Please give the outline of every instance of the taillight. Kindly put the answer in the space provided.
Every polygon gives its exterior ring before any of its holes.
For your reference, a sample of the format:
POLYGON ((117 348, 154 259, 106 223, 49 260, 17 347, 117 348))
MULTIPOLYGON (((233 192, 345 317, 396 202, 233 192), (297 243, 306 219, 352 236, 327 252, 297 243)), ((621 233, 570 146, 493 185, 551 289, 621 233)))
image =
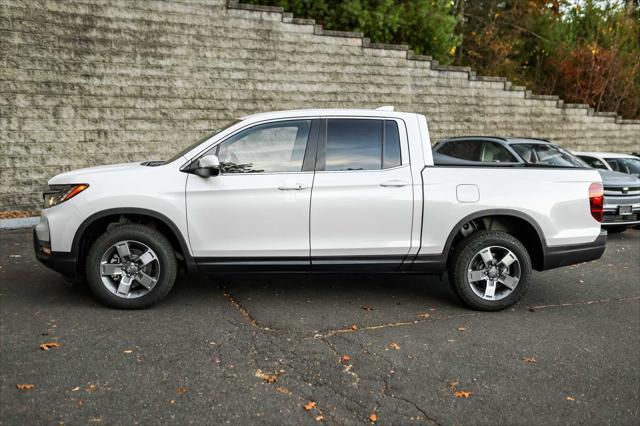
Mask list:
POLYGON ((589 197, 591 214, 596 221, 602 222, 604 218, 604 195, 603 188, 602 184, 598 183, 592 183, 589 188, 589 197))

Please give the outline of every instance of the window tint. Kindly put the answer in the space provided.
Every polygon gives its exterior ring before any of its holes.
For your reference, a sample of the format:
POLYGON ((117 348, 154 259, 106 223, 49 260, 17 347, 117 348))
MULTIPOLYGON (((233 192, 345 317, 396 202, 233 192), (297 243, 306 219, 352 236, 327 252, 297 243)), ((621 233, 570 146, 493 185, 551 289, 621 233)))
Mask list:
POLYGON ((607 158, 606 160, 614 170, 629 174, 640 174, 640 159, 628 158, 607 158))
POLYGON ((400 140, 398 126, 396 122, 392 120, 354 119, 328 119, 327 126, 326 161, 325 170, 377 170, 395 167, 401 165, 400 140))
POLYGON ((588 165, 593 168, 603 169, 607 169, 606 165, 600 160, 596 158, 587 156, 579 156, 580 159, 584 161, 588 165))
POLYGON ((384 124, 384 137, 383 169, 395 167, 401 165, 400 139, 399 136, 398 126, 396 122, 391 120, 386 120, 384 124))
POLYGON ((258 125, 243 131, 222 142, 216 149, 221 165, 221 173, 249 173, 272 172, 292 172, 301 171, 307 142, 311 125, 311 120, 295 120, 258 125))
POLYGON ((383 143, 382 120, 356 119, 328 119, 327 126, 326 161, 325 170, 377 170, 381 168, 383 143))
POLYGON ((172 157, 165 162, 170 163, 176 160, 184 155, 215 135, 219 133, 240 122, 240 120, 234 120, 223 127, 209 134, 190 145, 185 148, 177 153, 172 157))
POLYGON ((519 154, 520 154, 525 162, 532 164, 539 164, 548 166, 569 167, 582 167, 583 163, 576 157, 564 150, 556 146, 548 144, 515 144, 511 146, 519 154))
POLYGON ((503 146, 498 143, 490 141, 472 140, 461 140, 457 141, 450 141, 444 144, 437 152, 452 157, 468 161, 485 162, 517 162, 517 159, 503 146))

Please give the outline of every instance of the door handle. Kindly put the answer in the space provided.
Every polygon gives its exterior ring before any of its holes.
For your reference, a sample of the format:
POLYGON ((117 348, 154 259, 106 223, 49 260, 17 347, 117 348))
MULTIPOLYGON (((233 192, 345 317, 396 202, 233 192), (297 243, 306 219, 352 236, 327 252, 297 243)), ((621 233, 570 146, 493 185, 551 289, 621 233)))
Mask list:
POLYGON ((409 183, 405 181, 399 180, 391 180, 384 182, 380 183, 380 186, 385 187, 403 187, 409 185, 409 183))
POLYGON ((286 184, 279 187, 277 188, 280 190, 301 190, 305 189, 305 186, 301 184, 297 183, 293 183, 295 184, 286 184))

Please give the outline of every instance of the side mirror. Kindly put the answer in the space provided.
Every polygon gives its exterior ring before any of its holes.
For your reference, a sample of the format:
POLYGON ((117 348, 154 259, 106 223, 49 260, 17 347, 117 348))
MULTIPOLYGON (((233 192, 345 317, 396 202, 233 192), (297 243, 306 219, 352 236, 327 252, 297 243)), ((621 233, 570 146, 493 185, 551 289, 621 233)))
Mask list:
POLYGON ((201 157, 197 162, 197 167, 193 171, 193 173, 201 177, 206 177, 215 176, 219 175, 220 171, 220 163, 218 157, 215 155, 211 154, 201 157))

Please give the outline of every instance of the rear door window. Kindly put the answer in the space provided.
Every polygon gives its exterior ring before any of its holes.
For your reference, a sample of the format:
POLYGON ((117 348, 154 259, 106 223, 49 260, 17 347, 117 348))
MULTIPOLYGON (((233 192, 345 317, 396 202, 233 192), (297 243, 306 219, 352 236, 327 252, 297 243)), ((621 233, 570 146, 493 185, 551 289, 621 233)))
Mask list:
POLYGON ((326 142, 325 170, 330 171, 379 170, 395 167, 401 165, 400 140, 397 122, 390 120, 363 119, 327 119, 326 142))

